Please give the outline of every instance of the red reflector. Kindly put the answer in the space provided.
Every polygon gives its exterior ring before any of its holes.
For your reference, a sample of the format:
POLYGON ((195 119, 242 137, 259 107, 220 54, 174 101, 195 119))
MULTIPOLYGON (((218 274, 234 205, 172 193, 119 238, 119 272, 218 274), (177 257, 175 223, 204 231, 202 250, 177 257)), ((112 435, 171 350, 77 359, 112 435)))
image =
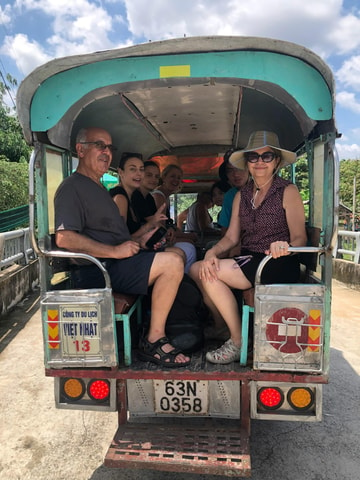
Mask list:
POLYGON ((279 388, 271 387, 262 387, 258 392, 258 401, 264 409, 274 410, 280 407, 284 400, 284 396, 282 392, 279 388))
POLYGON ((106 380, 94 380, 88 383, 88 395, 94 400, 99 401, 103 401, 107 399, 110 393, 110 386, 108 381, 106 380))

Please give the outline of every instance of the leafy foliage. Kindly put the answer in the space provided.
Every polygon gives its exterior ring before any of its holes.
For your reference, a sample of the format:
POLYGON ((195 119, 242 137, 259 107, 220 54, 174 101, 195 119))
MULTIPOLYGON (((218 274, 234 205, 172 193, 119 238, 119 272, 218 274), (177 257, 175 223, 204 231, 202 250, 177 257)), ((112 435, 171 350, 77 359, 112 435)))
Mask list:
MULTIPOLYGON (((13 162, 24 163, 28 161, 30 155, 31 149, 24 140, 20 124, 16 116, 12 114, 10 108, 4 104, 4 97, 7 88, 4 84, 0 82, 0 155, 6 157, 9 162, 13 162)), ((6 79, 12 86, 16 86, 17 82, 9 74, 6 79)))
POLYGON ((28 204, 28 167, 27 163, 23 163, 9 162, 0 157, 0 211, 2 211, 28 204))
MULTIPOLYGON (((4 98, 7 88, 4 84, 0 82, 0 211, 2 211, 28 204, 28 160, 30 156, 31 149, 25 142, 19 122, 16 116, 12 113, 10 109, 4 102, 4 98)), ((14 87, 18 83, 9 74, 6 81, 14 87)))
POLYGON ((360 160, 340 160, 340 200, 343 204, 351 209, 353 204, 354 182, 354 178, 356 183, 356 195, 355 193, 356 201, 356 205, 355 210, 358 215, 360 212, 360 160))

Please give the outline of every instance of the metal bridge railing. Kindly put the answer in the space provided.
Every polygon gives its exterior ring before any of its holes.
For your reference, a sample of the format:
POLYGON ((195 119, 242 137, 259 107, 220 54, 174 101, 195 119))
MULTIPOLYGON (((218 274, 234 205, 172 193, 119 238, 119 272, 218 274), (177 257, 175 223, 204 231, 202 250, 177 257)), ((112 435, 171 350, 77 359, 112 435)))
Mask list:
POLYGON ((29 233, 29 228, 22 229, 1 233, 0 234, 0 270, 1 270, 14 264, 27 265, 32 260, 36 258, 36 255, 31 245, 29 233))
POLYGON ((334 253, 335 258, 344 258, 344 255, 350 256, 352 261, 358 265, 360 262, 360 231, 338 230, 337 244, 334 253))
MULTIPOLYGON (((21 265, 25 265, 37 257, 31 245, 29 232, 29 228, 25 228, 8 232, 0 233, 0 270, 16 263, 21 265)), ((338 230, 337 244, 334 253, 334 258, 343 258, 344 256, 350 256, 350 260, 357 264, 360 264, 360 232, 355 232, 344 230, 338 230)))

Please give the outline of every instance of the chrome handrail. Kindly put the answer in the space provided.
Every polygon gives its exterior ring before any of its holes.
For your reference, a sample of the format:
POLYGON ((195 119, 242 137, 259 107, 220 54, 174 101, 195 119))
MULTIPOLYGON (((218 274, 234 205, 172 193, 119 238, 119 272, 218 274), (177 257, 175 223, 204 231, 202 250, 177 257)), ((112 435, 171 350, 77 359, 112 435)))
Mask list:
MULTIPOLYGON (((305 246, 307 247, 289 247, 288 250, 291 253, 321 253, 325 251, 325 248, 323 247, 305 246)), ((255 285, 257 285, 261 283, 261 276, 263 269, 268 262, 269 260, 273 258, 271 254, 266 256, 261 260, 261 261, 257 269, 256 275, 255 278, 255 285)))

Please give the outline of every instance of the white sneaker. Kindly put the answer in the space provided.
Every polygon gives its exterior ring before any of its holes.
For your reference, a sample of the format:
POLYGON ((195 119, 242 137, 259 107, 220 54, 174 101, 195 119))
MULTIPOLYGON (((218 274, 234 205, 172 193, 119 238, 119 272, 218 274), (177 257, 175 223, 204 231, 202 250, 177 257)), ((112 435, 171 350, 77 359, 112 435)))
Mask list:
POLYGON ((233 342, 231 338, 230 338, 220 347, 216 350, 207 352, 206 358, 209 362, 217 364, 226 364, 230 363, 234 361, 239 361, 240 357, 240 347, 237 347, 233 342))

